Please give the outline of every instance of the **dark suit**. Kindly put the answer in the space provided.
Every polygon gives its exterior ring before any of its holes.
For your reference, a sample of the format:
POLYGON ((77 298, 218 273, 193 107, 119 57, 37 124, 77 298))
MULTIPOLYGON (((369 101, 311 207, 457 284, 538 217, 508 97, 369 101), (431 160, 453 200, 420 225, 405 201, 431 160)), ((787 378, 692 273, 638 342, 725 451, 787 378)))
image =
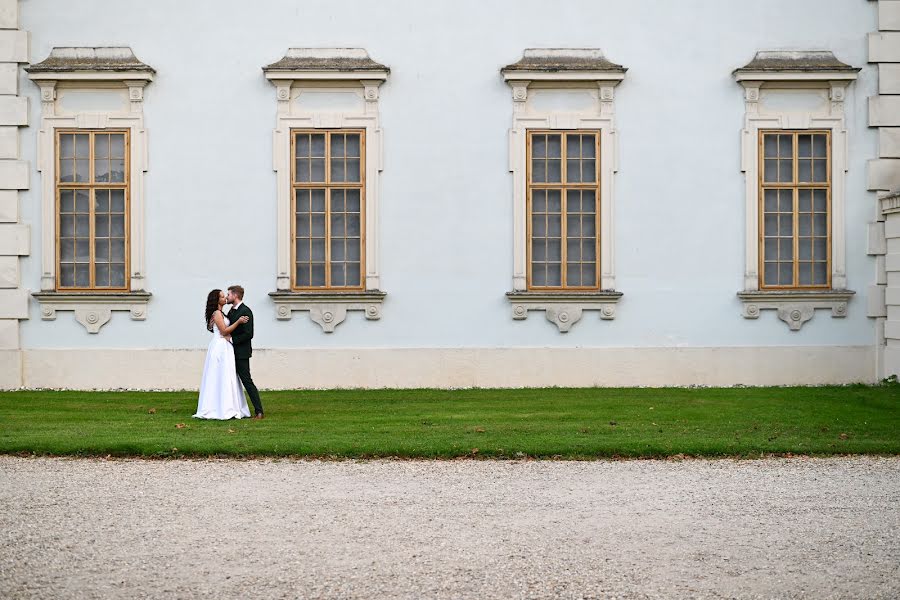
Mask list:
POLYGON ((242 302, 239 307, 232 307, 227 316, 230 322, 234 323, 242 316, 247 316, 250 320, 246 323, 238 325, 232 332, 231 336, 234 350, 236 371, 253 405, 256 414, 263 413, 259 393, 251 377, 249 360, 252 355, 252 348, 253 328, 254 324, 252 311, 242 302))

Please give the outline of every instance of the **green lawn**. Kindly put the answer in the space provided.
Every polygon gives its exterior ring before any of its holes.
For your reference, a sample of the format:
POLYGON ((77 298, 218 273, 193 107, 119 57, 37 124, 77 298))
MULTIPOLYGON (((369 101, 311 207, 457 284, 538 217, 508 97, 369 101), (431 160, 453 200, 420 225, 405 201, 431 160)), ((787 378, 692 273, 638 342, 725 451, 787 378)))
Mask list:
POLYGON ((196 407, 196 393, 0 391, 0 453, 96 456, 300 456, 333 457, 557 457, 562 458, 698 456, 757 456, 767 454, 900 454, 900 385, 800 388, 642 389, 413 390, 351 390, 263 392, 266 420, 201 421, 190 418, 196 407))

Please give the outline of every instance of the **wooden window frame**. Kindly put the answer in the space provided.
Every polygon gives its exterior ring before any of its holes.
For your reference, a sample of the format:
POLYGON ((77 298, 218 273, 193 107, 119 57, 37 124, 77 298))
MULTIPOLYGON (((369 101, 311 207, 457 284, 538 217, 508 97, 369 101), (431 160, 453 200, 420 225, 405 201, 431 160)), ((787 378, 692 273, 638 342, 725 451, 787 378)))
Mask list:
POLYGON ((291 215, 290 230, 291 252, 291 289, 297 291, 363 291, 366 287, 366 128, 290 128, 290 155, 291 215), (355 286, 331 286, 331 277, 331 194, 332 189, 360 189, 360 239, 359 284, 355 286), (325 189, 325 286, 298 286, 296 278, 297 253, 296 218, 296 193, 298 189, 325 189), (360 136, 360 182, 331 182, 331 139, 333 134, 356 134, 360 136), (325 136, 325 182, 298 182, 296 174, 296 138, 301 134, 325 136))
POLYGON ((58 128, 54 130, 55 192, 54 204, 55 210, 55 261, 56 273, 55 290, 61 292, 126 292, 130 290, 131 256, 131 134, 130 128, 114 129, 94 129, 58 128), (124 189, 124 231, 125 247, 124 251, 125 277, 123 286, 95 286, 95 191, 101 189, 124 189), (61 191, 87 190, 89 197, 89 269, 90 285, 86 287, 61 287, 60 201, 61 191), (113 182, 96 182, 94 166, 96 135, 124 134, 124 181, 119 183, 113 182), (90 180, 86 182, 62 182, 60 178, 61 146, 60 138, 64 135, 85 135, 89 135, 89 172, 90 180))
POLYGON ((758 129, 758 269, 760 290, 832 290, 832 182, 832 133, 830 129, 758 129), (771 189, 792 191, 792 280, 799 283, 799 264, 806 261, 799 260, 799 191, 803 189, 815 190, 826 188, 826 215, 827 283, 816 285, 784 285, 766 284, 765 279, 765 191, 771 189), (798 138, 803 135, 826 135, 826 182, 799 182, 798 138), (765 182, 765 157, 764 140, 766 135, 792 135, 792 182, 765 182))
POLYGON ((601 287, 601 231, 600 227, 601 201, 601 129, 528 129, 526 143, 526 274, 526 289, 530 291, 598 291, 601 287), (561 286, 534 286, 532 276, 532 192, 537 189, 554 190, 558 189, 561 193, 561 286), (594 286, 567 286, 567 194, 568 190, 593 190, 595 194, 595 271, 594 286), (532 144, 534 135, 561 135, 561 181, 556 183, 532 183, 532 144), (595 141, 595 181, 591 183, 567 183, 567 145, 566 140, 569 134, 580 135, 593 134, 595 141))

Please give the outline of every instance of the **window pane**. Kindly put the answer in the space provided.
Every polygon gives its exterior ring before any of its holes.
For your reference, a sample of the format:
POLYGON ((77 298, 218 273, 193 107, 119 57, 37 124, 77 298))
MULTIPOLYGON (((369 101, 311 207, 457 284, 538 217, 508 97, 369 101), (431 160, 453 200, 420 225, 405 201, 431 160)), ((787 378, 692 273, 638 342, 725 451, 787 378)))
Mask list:
POLYGON ((764 162, 764 182, 777 182, 777 160, 771 159, 766 159, 764 162))
POLYGON ((786 135, 779 135, 779 147, 778 151, 781 158, 793 157, 793 135, 788 134, 786 135))
POLYGON ((818 189, 813 191, 814 199, 814 210, 817 212, 827 212, 827 190, 822 189, 818 189))
POLYGON ((125 222, 124 215, 120 214, 113 214, 110 218, 110 235, 114 237, 124 237, 125 233, 125 222))
POLYGON ((594 215, 581 215, 581 235, 585 237, 595 237, 596 233, 596 223, 594 215))
POLYGON ((566 148, 568 159, 579 159, 581 156, 581 136, 572 134, 566 136, 566 148))
POLYGON ((309 262, 311 257, 310 243, 308 238, 299 238, 296 243, 296 261, 301 262, 309 262))
POLYGON ((532 215, 532 235, 535 237, 544 237, 547 235, 546 218, 547 217, 543 214, 532 215))
POLYGON ((114 158, 125 159, 125 134, 112 134, 110 137, 110 157, 114 158))
POLYGON ((777 157, 777 140, 776 136, 772 135, 764 135, 764 158, 773 158, 777 157))
POLYGON ((347 244, 347 256, 348 260, 353 261, 359 261, 361 254, 361 240, 354 240, 353 242, 347 244))
POLYGON ((361 267, 360 263, 356 262, 357 263, 346 263, 345 267, 346 273, 346 286, 359 286, 361 279, 360 273, 361 267))
POLYGON ((105 287, 109 286, 109 280, 110 282, 109 273, 109 264, 99 263, 95 267, 95 286, 101 287, 105 287))
POLYGON ((789 212, 787 213, 793 212, 793 194, 791 190, 779 190, 779 209, 781 213, 789 212))
POLYGON ((308 159, 299 158, 296 162, 295 171, 295 175, 296 181, 303 182, 309 182, 311 177, 310 172, 310 165, 308 159))
POLYGON ((75 270, 75 286, 81 288, 86 288, 90 286, 90 264, 77 264, 74 266, 75 270))
POLYGON ((360 220, 359 215, 355 214, 348 214, 346 219, 347 227, 347 235, 350 237, 359 237, 361 233, 360 220))
POLYGON ((110 257, 110 248, 109 239, 95 239, 95 260, 99 262, 108 262, 110 257))
POLYGON ((348 212, 360 212, 361 203, 360 202, 360 190, 347 190, 346 195, 347 199, 346 208, 348 212))
POLYGON ((320 213, 325 211, 325 189, 320 188, 311 190, 311 208, 313 212, 320 212, 320 213))
POLYGON ((562 172, 561 160, 552 159, 547 161, 547 181, 553 183, 557 182, 561 182, 562 178, 562 172))
POLYGON ((78 214, 75 218, 75 235, 78 237, 88 237, 90 234, 90 230, 89 215, 85 214, 78 214))
POLYGON ((778 181, 784 183, 789 183, 793 181, 793 161, 789 159, 787 160, 782 159, 778 161, 779 163, 779 176, 778 181))
POLYGON ((549 214, 547 220, 547 228, 549 237, 561 237, 561 219, 560 215, 549 214))
POLYGON ((125 183, 125 166, 124 159, 110 159, 110 181, 116 183, 125 183))
POLYGON ((542 159, 532 159, 532 181, 536 183, 543 183, 547 181, 546 168, 546 161, 542 159))
POLYGON ((81 213, 89 213, 89 195, 88 191, 84 190, 75 190, 75 208, 76 212, 81 213))
POLYGON ((122 239, 112 239, 110 242, 110 262, 124 262, 125 258, 125 241, 122 239))
POLYGON ((560 213, 562 209, 561 190, 547 190, 547 212, 552 213, 560 213))
POLYGON ((595 212, 595 190, 582 190, 582 211, 585 212, 591 213, 595 212))
POLYGON ((828 271, 826 262, 816 262, 813 266, 813 285, 827 285, 828 281, 828 271))
POLYGON ((310 152, 310 138, 308 134, 296 134, 295 147, 295 153, 297 157, 308 157, 310 152))
POLYGON ((773 236, 777 235, 777 214, 766 214, 764 218, 764 231, 766 236, 773 236))
POLYGON ((799 189, 798 192, 798 200, 799 204, 798 208, 799 212, 806 213, 811 212, 812 208, 812 194, 811 190, 805 189, 799 189))
POLYGON ((90 134, 75 134, 75 159, 90 159, 90 134))
POLYGON ((567 235, 570 237, 579 237, 581 234, 581 221, 580 216, 576 214, 577 215, 567 215, 567 235))
POLYGON ((581 271, 579 262, 572 264, 567 264, 566 273, 566 282, 568 286, 579 286, 584 285, 581 281, 581 271))
POLYGON ((105 159, 109 157, 109 135, 97 134, 95 136, 95 145, 94 154, 95 160, 100 159, 105 159))
POLYGON ((532 266, 532 285, 537 286, 546 286, 546 268, 544 264, 540 263, 532 266))
POLYGON ((110 287, 125 287, 125 264, 110 264, 110 287))
POLYGON ((799 260, 811 260, 813 251, 812 246, 812 238, 801 238, 798 240, 799 260))
POLYGON ((70 238, 60 238, 60 261, 68 263, 74 262, 75 252, 74 239, 70 238))
POLYGON ((596 147, 596 135, 583 135, 582 138, 582 144, 581 149, 583 158, 596 158, 595 145, 596 147))
POLYGON ((793 233, 793 217, 789 214, 781 213, 779 216, 779 235, 784 236, 791 236, 793 233))
POLYGON ((331 180, 337 182, 345 182, 346 180, 345 167, 344 158, 331 158, 331 180))
POLYGON ((782 238, 779 241, 779 260, 783 261, 787 260, 789 261, 793 259, 793 240, 790 238, 786 239, 782 238))
POLYGON ((308 214, 298 214, 296 218, 295 229, 296 235, 299 237, 309 237, 310 233, 310 218, 308 214))
POLYGON ((341 158, 345 157, 344 142, 344 136, 341 134, 333 134, 331 137, 331 154, 332 158, 337 157, 341 158))
POLYGON ((779 263, 779 278, 778 285, 793 285, 793 267, 792 263, 779 263))
POLYGON ((818 182, 827 182, 828 179, 827 174, 827 159, 815 159, 813 162, 813 181, 818 182))
POLYGON ((777 244, 778 238, 766 238, 764 241, 764 260, 777 260, 778 257, 777 252, 777 244))
POLYGON ((60 158, 74 158, 74 136, 67 134, 61 134, 59 137, 59 154, 60 158))
POLYGON ((808 182, 812 180, 812 160, 800 160, 798 164, 798 181, 803 182, 808 182))
POLYGON ((546 211, 546 190, 534 190, 532 193, 532 211, 536 213, 541 213, 546 211))
POLYGON ((532 154, 533 158, 546 158, 546 136, 542 135, 534 135, 532 139, 532 154))
POLYGON ((75 165, 72 159, 61 159, 59 163, 59 181, 64 182, 73 182, 74 180, 75 165))
POLYGON ((812 137, 809 135, 798 135, 798 158, 810 158, 812 155, 812 137))
POLYGON ((331 195, 331 203, 330 201, 332 211, 343 212, 345 207, 345 195, 344 190, 332 190, 331 195))
POLYGON ((345 234, 345 218, 343 214, 332 214, 331 219, 331 236, 343 237, 345 234))
POLYGON ((74 274, 74 267, 70 265, 64 266, 61 265, 60 270, 60 274, 59 283, 61 287, 74 287, 74 283, 75 279, 74 274))
POLYGON ((596 178, 596 164, 594 160, 589 159, 582 161, 582 177, 583 181, 587 183, 591 183, 595 182, 596 178))
POLYGON ((309 287, 311 284, 310 269, 309 265, 301 264, 296 265, 296 282, 297 286, 302 287, 309 287))
POLYGON ((827 260, 827 238, 814 238, 813 245, 814 258, 817 260, 827 260))
POLYGON ((311 226, 312 232, 312 237, 324 237, 326 232, 325 219, 325 215, 323 214, 314 213, 312 216, 311 226))
POLYGON ((798 285, 804 286, 805 285, 812 285, 812 264, 808 262, 800 262, 798 270, 798 285))
POLYGON ((347 142, 346 152, 348 157, 361 157, 361 151, 360 136, 357 134, 351 134, 346 136, 347 142))
POLYGON ((813 156, 820 158, 827 158, 827 135, 823 134, 816 134, 813 139, 813 156))
POLYGON ((60 216, 60 235, 64 237, 70 237, 74 236, 75 232, 75 219, 74 215, 68 214, 64 214, 60 216))
POLYGON ((110 217, 106 214, 98 213, 95 216, 95 237, 105 238, 109 237, 110 229, 110 217))
POLYGON ((819 236, 827 236, 827 215, 818 213, 813 216, 814 221, 813 222, 813 231, 814 235, 819 236))
POLYGON ((348 182, 352 182, 356 183, 361 182, 360 159, 347 159, 347 165, 346 178, 348 182))
POLYGON ((312 274, 312 285, 319 287, 326 285, 325 274, 325 264, 313 264, 311 268, 312 274))
POLYGON ((596 259, 596 244, 595 239, 589 239, 585 240, 582 240, 582 261, 594 262, 596 259))
POLYGON ((325 262, 325 238, 313 238, 311 241, 311 262, 325 262))
POLYGON ((572 183, 579 183, 582 181, 581 172, 581 161, 577 159, 568 159, 566 167, 567 171, 567 182, 572 183))
POLYGON ((577 262, 581 261, 581 239, 569 237, 566 244, 567 250, 567 262, 577 262))
POLYGON ((344 267, 344 263, 332 263, 330 268, 331 286, 345 286, 344 267))
POLYGON ((547 286, 562 286, 561 273, 561 265, 558 263, 548 263, 547 266, 547 286))
POLYGON ((346 245, 345 239, 338 239, 336 240, 332 240, 330 245, 331 251, 331 260, 335 262, 341 262, 346 260, 345 243, 346 245))
POLYGON ((547 154, 548 158, 561 158, 561 136, 559 135, 552 134, 547 136, 547 154))
POLYGON ((325 157, 325 134, 311 134, 311 156, 316 157, 325 157))
POLYGON ((316 182, 325 182, 325 158, 315 158, 311 160, 311 181, 316 182))
POLYGON ((296 204, 296 212, 308 212, 310 209, 310 191, 303 189, 295 190, 296 204))
POLYGON ((532 241, 531 255, 532 261, 543 262, 547 260, 547 255, 546 240, 543 238, 534 238, 532 241))

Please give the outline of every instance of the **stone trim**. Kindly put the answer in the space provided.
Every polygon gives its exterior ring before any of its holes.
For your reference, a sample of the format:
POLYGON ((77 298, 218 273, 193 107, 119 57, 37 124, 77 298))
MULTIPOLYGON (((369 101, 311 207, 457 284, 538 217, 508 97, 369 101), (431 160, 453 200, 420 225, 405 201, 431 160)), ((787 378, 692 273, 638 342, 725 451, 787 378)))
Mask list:
POLYGON ((143 118, 144 87, 153 79, 153 69, 137 60, 129 47, 119 48, 54 48, 49 59, 55 65, 53 71, 30 69, 29 76, 41 90, 42 121, 38 136, 37 168, 41 175, 41 291, 46 292, 56 291, 55 186, 55 129, 128 129, 130 133, 130 181, 129 278, 132 293, 144 291, 146 278, 145 240, 145 174, 148 169, 148 140, 143 118), (67 112, 59 101, 59 94, 70 89, 87 90, 126 90, 120 109, 103 112, 67 112), (128 65, 128 69, 109 69, 105 71, 87 67, 105 59, 97 54, 99 50, 107 50, 109 55, 120 57, 118 66, 128 65), (68 64, 65 57, 74 53, 76 57, 68 64), (62 70, 65 64, 75 65, 71 70, 62 70))
MULTIPOLYGON (((745 114, 742 135, 742 170, 745 174, 745 255, 744 292, 755 292, 760 288, 759 261, 759 153, 758 134, 761 129, 814 129, 831 131, 832 231, 831 281, 834 290, 842 290, 847 287, 845 217, 848 134, 846 130, 844 108, 846 89, 857 77, 857 69, 843 64, 842 70, 829 69, 809 72, 803 70, 799 61, 818 56, 823 65, 835 60, 830 52, 820 51, 789 53, 798 57, 794 67, 776 69, 773 62, 769 71, 738 69, 734 71, 735 79, 744 89, 745 114), (768 109, 761 105, 762 93, 775 94, 795 89, 816 89, 827 95, 822 107, 814 111, 802 112, 768 109)), ((763 51, 757 54, 764 61, 769 55, 783 53, 763 51)))
POLYGON ((815 309, 831 309, 833 318, 844 318, 848 313, 847 304, 856 292, 848 290, 799 291, 746 291, 737 293, 743 304, 742 316, 747 319, 758 319, 762 310, 772 309, 777 311, 778 318, 787 323, 791 331, 798 331, 802 325, 813 317, 815 309))
POLYGON ((379 227, 380 177, 383 167, 383 142, 379 111, 379 90, 390 69, 371 60, 364 49, 326 49, 292 48, 281 61, 263 68, 266 78, 276 87, 276 126, 273 137, 273 169, 276 174, 276 292, 270 293, 276 305, 276 317, 280 320, 289 320, 293 310, 309 310, 311 318, 328 334, 345 319, 347 310, 364 310, 368 320, 379 320, 384 292, 380 291, 379 251, 380 235, 379 227), (364 292, 297 292, 292 289, 291 274, 293 267, 291 232, 292 215, 291 158, 291 129, 337 129, 341 128, 364 129, 366 136, 365 153, 365 228, 366 236, 365 255, 364 292), (317 106, 310 108, 302 100, 317 93, 334 94, 350 100, 350 108, 345 106, 338 110, 317 106))
MULTIPOLYGON (((513 121, 509 134, 509 169, 513 176, 513 278, 512 287, 515 293, 527 291, 527 232, 526 215, 527 135, 529 129, 591 129, 600 131, 600 192, 598 197, 600 217, 600 253, 599 257, 600 289, 615 290, 614 253, 614 175, 617 170, 617 132, 615 128, 615 89, 625 77, 625 69, 617 64, 615 70, 606 71, 569 69, 544 72, 529 70, 510 70, 507 66, 501 71, 512 92, 513 121), (574 90, 585 93, 591 98, 588 105, 579 110, 550 111, 536 107, 534 99, 538 94, 574 90)), ((528 49, 525 53, 528 58, 551 52, 554 61, 564 61, 563 53, 570 53, 573 61, 587 60, 600 61, 603 53, 598 49, 528 49)))
POLYGON ((831 51, 819 51, 815 50, 799 51, 788 51, 771 50, 757 52, 753 59, 746 65, 733 71, 734 75, 740 80, 744 79, 773 78, 770 80, 779 80, 778 73, 817 73, 823 75, 825 79, 843 78, 841 74, 857 73, 861 70, 838 60, 831 51))
POLYGON ((516 291, 505 294, 512 306, 513 320, 523 320, 527 319, 529 311, 538 311, 543 310, 548 321, 556 325, 560 333, 567 333, 575 323, 579 322, 585 310, 595 310, 600 311, 600 319, 605 320, 611 320, 615 318, 617 305, 623 294, 616 291, 586 292, 561 292, 557 293, 543 292, 516 291))
POLYGON ((58 311, 74 311, 76 320, 84 326, 88 333, 95 334, 110 320, 112 311, 128 311, 132 320, 141 321, 145 320, 147 315, 147 308, 152 295, 146 292, 85 293, 64 292, 38 292, 31 294, 41 306, 41 314, 42 320, 56 320, 58 311))
POLYGON ((130 47, 53 47, 47 59, 24 68, 32 80, 112 80, 116 81, 133 80, 151 81, 156 70, 137 59, 130 47))
POLYGON ((522 58, 518 61, 505 66, 501 70, 504 75, 522 71, 529 72, 544 72, 553 73, 576 72, 603 72, 624 73, 628 70, 621 65, 612 62, 605 58, 601 50, 596 48, 529 48, 524 51, 522 58))
POLYGON ((331 293, 323 292, 302 292, 278 291, 269 293, 276 307, 276 316, 278 320, 291 320, 293 311, 308 311, 311 320, 319 325, 325 333, 332 333, 337 325, 345 321, 348 311, 363 311, 367 320, 380 320, 386 293, 378 290, 368 290, 364 292, 331 293))

